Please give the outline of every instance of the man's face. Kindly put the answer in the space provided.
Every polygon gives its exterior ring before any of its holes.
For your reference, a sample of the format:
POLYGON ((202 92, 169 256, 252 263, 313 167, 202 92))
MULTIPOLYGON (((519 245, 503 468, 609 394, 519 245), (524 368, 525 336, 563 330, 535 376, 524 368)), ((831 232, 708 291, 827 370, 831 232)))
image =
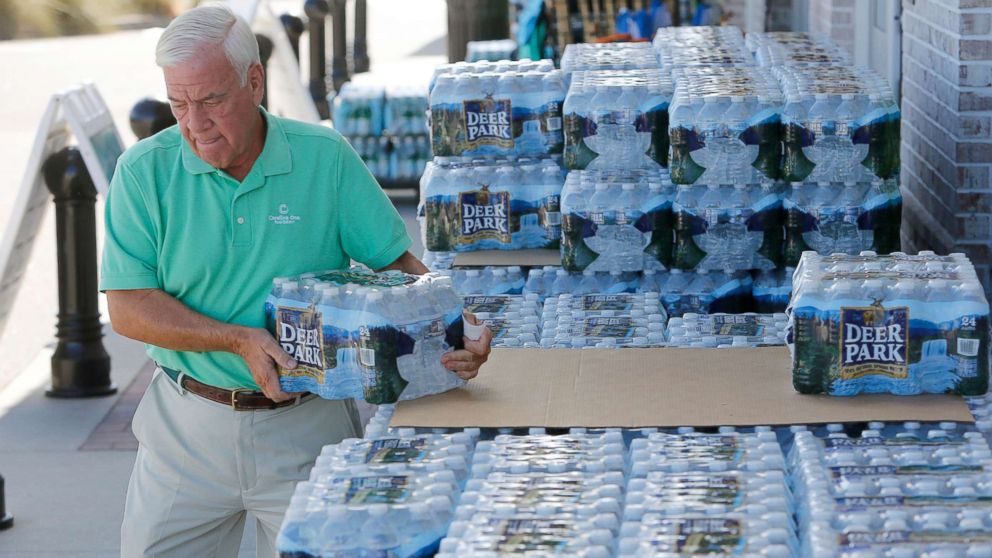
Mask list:
POLYGON ((212 166, 227 171, 233 175, 239 170, 248 171, 260 151, 261 123, 258 107, 262 97, 264 78, 261 66, 256 64, 249 68, 247 84, 242 87, 235 71, 224 54, 222 46, 212 47, 207 46, 189 60, 181 64, 163 69, 168 97, 182 134, 196 155, 212 166))

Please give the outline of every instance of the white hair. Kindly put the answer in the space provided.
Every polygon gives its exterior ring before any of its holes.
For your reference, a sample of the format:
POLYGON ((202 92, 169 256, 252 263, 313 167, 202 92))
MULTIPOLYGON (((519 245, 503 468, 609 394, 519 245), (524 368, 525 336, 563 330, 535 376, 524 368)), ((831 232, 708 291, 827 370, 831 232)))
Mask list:
POLYGON ((182 14, 174 19, 163 32, 156 46, 156 64, 162 68, 178 66, 198 55, 204 47, 223 45, 225 55, 238 75, 242 88, 247 84, 248 69, 254 63, 260 63, 258 43, 249 25, 226 5, 220 4, 210 4, 197 7, 182 14))

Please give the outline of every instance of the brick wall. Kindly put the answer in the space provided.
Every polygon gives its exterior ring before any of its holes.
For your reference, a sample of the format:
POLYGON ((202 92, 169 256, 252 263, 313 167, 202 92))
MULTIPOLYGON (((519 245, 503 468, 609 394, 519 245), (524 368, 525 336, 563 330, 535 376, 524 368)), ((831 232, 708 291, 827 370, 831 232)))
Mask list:
POLYGON ((990 279, 992 231, 992 88, 992 0, 903 0, 902 24, 903 28, 902 135, 903 248, 908 251, 931 249, 942 253, 963 251, 972 259, 987 290, 992 290, 990 279))
MULTIPOLYGON (((823 33, 831 36, 838 45, 845 48, 853 55, 854 49, 853 45, 854 31, 854 6, 855 0, 810 0, 809 5, 809 31, 823 33)), ((858 0, 862 1, 879 1, 877 0, 858 0)))

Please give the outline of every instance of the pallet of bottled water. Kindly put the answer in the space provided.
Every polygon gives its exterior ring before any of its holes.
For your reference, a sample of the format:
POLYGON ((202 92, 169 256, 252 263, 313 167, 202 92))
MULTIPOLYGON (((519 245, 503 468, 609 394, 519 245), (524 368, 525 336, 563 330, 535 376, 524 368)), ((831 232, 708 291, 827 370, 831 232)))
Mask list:
POLYGON ((897 179, 899 171, 901 113, 888 81, 869 68, 849 66, 811 65, 796 66, 778 66, 771 69, 781 85, 786 101, 781 115, 783 132, 782 179, 789 181, 869 181, 873 179, 897 179))
POLYGON ((730 67, 700 67, 674 70, 675 94, 670 109, 669 137, 670 145, 669 170, 673 181, 678 184, 752 184, 779 178, 781 142, 780 120, 783 104, 783 96, 775 76, 770 69, 761 67, 734 66, 730 67))
POLYGON ((580 71, 608 71, 612 72, 628 70, 655 70, 660 68, 657 57, 650 43, 642 42, 630 42, 626 43, 576 43, 566 45, 559 66, 569 80, 574 73, 580 71))
POLYGON ((767 180, 757 184, 716 185, 683 184, 678 187, 673 205, 674 231, 673 266, 681 270, 717 271, 772 270, 779 266, 782 258, 784 235, 783 189, 781 183, 767 180))
POLYGON ((562 267, 569 271, 639 271, 646 269, 658 271, 667 269, 671 266, 673 238, 672 207, 675 196, 675 188, 664 169, 655 168, 643 170, 573 171, 568 174, 561 195, 562 267))
POLYGON ((481 62, 438 71, 429 97, 432 151, 435 156, 544 156, 561 153, 564 145, 561 110, 566 91, 562 72, 555 69, 550 59, 537 62, 481 62))
POLYGON ((622 509, 626 449, 620 432, 590 433, 582 429, 573 429, 566 435, 548 436, 543 429, 531 429, 527 436, 499 435, 491 441, 480 442, 477 446, 472 472, 447 536, 441 543, 439 557, 452 558, 513 555, 546 556, 563 554, 589 558, 612 557, 622 509))
POLYGON ((332 119, 335 127, 342 135, 377 136, 381 134, 384 128, 384 119, 386 99, 384 87, 376 85, 365 85, 348 82, 343 85, 332 101, 332 119))
POLYGON ((703 554, 781 557, 795 556, 798 546, 792 514, 794 506, 786 481, 786 463, 775 433, 765 430, 746 434, 725 426, 716 434, 695 433, 691 428, 680 428, 678 433, 644 432, 645 436, 631 441, 630 464, 627 499, 619 541, 619 557, 659 556, 677 556, 703 554))
POLYGON ((796 268, 788 266, 783 268, 758 272, 754 278, 751 288, 751 297, 754 304, 754 308, 758 313, 769 314, 785 312, 791 297, 792 287, 792 277, 796 268))
POLYGON ((535 348, 539 346, 542 309, 540 300, 536 294, 520 295, 500 294, 502 295, 471 295, 464 297, 465 310, 472 313, 488 328, 492 334, 492 347, 514 347, 535 348))
POLYGON ((867 251, 858 256, 838 255, 822 256, 808 251, 802 256, 793 281, 793 297, 790 308, 794 387, 802 393, 824 393, 832 395, 855 395, 859 393, 891 393, 905 395, 928 393, 985 394, 989 388, 989 306, 972 263, 962 254, 939 256, 927 251, 914 256, 898 253, 883 257, 867 251))
POLYGON ((462 386, 465 382, 440 365, 441 355, 463 345, 462 299, 452 287, 450 278, 430 274, 418 277, 391 270, 379 274, 358 266, 345 270, 321 272, 294 278, 276 278, 266 304, 267 322, 282 348, 298 362, 297 369, 280 369, 281 388, 288 392, 308 391, 329 399, 361 398, 372 404, 388 403, 438 393, 462 386))
POLYGON ((784 313, 774 314, 704 314, 688 313, 680 317, 674 317, 669 320, 667 329, 669 346, 704 348, 722 348, 785 345, 788 318, 784 313))
POLYGON ((380 180, 392 181, 415 182, 419 180, 431 158, 429 141, 427 135, 416 135, 412 136, 348 136, 349 142, 375 177, 380 180))
POLYGON ((558 248, 560 241, 560 194, 564 180, 560 167, 551 159, 501 159, 467 160, 436 158, 427 168, 421 180, 421 197, 424 208, 423 227, 426 250, 460 252, 491 249, 512 250, 535 248, 558 248))
POLYGON ((324 447, 311 472, 309 481, 298 484, 290 503, 277 540, 277 548, 283 557, 388 556, 403 558, 429 555, 435 551, 451 520, 461 485, 467 476, 475 439, 471 432, 446 435, 415 435, 411 429, 403 429, 395 436, 366 439, 345 439, 341 443, 324 447))
POLYGON ((846 435, 842 425, 831 425, 825 438, 817 438, 810 432, 796 432, 789 458, 792 469, 804 558, 849 558, 858 557, 881 558, 890 556, 968 558, 992 555, 992 451, 979 432, 962 430, 955 422, 930 425, 910 422, 902 424, 869 423, 869 428, 856 436, 846 435))
POLYGON ((636 70, 580 71, 573 73, 563 107, 564 121, 564 161, 567 169, 626 169, 668 167, 668 137, 669 108, 675 88, 669 75, 656 69, 636 70))
POLYGON ((743 34, 739 28, 732 26, 687 26, 685 27, 668 27, 659 29, 654 38, 653 45, 662 66, 669 70, 675 67, 714 65, 718 66, 737 65, 754 65, 754 61, 747 49, 743 34))
POLYGON ((804 251, 813 251, 825 255, 837 253, 856 255, 863 251, 873 251, 884 254, 899 250, 902 197, 896 179, 885 180, 875 179, 863 182, 807 182, 791 184, 786 191, 783 206, 786 216, 784 255, 786 265, 795 266, 804 251))
POLYGON ((816 33, 794 32, 765 32, 761 33, 747 33, 746 44, 760 66, 802 65, 825 65, 844 66, 851 65, 850 56, 827 35, 816 33))
POLYGON ((548 298, 544 304, 541 346, 563 348, 606 348, 662 346, 665 342, 665 326, 667 316, 659 301, 659 293, 614 294, 595 293, 582 295, 563 294, 556 299, 548 298))

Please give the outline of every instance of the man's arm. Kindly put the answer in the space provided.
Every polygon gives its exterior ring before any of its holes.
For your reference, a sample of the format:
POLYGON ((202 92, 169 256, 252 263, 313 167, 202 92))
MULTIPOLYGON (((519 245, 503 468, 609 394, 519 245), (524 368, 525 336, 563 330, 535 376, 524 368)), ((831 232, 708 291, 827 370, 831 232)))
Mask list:
POLYGON ((408 274, 423 275, 430 271, 421 261, 408 251, 406 251, 392 263, 384 268, 376 270, 378 272, 389 270, 398 270, 408 274))
POLYGON ((278 378, 277 364, 289 369, 296 368, 296 363, 279 345, 269 332, 263 329, 223 323, 196 312, 160 289, 107 290, 109 314, 114 331, 129 338, 167 349, 179 351, 222 351, 237 354, 245 360, 255 381, 266 396, 277 402, 287 400, 293 397, 282 391, 278 378))

